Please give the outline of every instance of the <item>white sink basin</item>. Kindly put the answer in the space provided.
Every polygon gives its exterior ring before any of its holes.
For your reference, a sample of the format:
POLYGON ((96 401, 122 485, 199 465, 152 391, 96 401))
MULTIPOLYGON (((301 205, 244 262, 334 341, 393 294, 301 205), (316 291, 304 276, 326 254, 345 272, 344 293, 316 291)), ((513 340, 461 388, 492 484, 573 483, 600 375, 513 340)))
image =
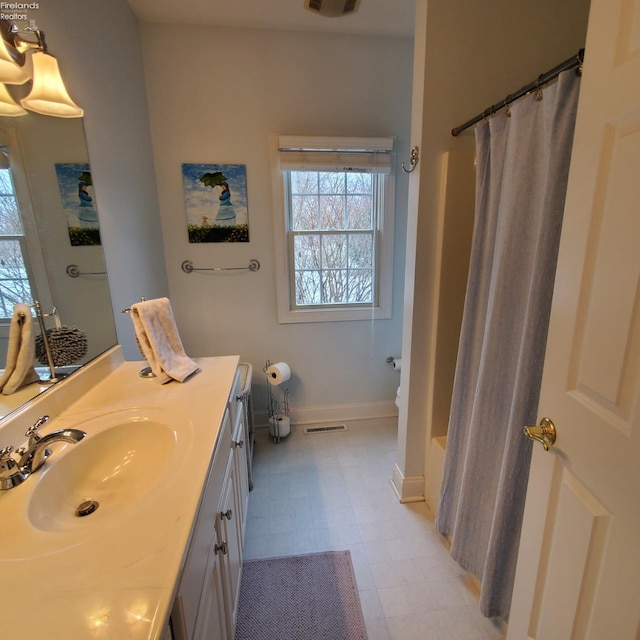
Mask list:
POLYGON ((83 425, 89 435, 79 443, 71 445, 68 451, 57 459, 55 452, 47 462, 48 467, 41 478, 31 477, 27 481, 37 483, 29 501, 29 519, 32 525, 44 531, 62 531, 79 527, 86 527, 119 515, 145 497, 149 492, 166 474, 168 465, 176 451, 177 437, 172 425, 142 416, 132 415, 128 419, 118 416, 118 423, 91 436, 91 425, 83 425), (80 513, 90 512, 85 516, 76 515, 81 506, 80 513))
POLYGON ((170 409, 150 407, 139 407, 100 414, 90 413, 83 419, 77 415, 49 421, 46 433, 62 429, 79 429, 86 432, 87 436, 76 444, 58 442, 52 443, 50 456, 42 467, 30 475, 20 486, 0 493, 0 561, 9 560, 13 561, 55 554, 80 546, 104 544, 109 540, 117 540, 121 532, 134 521, 139 527, 153 520, 164 508, 166 499, 174 486, 179 486, 192 459, 194 443, 194 429, 192 421, 186 415, 170 409), (88 502, 87 515, 79 515, 78 509, 88 502))

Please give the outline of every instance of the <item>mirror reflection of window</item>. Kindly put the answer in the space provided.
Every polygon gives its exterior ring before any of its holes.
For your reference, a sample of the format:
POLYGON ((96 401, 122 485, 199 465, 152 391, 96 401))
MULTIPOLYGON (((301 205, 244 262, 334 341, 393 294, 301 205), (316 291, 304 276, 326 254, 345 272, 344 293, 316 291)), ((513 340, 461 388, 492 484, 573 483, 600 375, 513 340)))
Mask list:
POLYGON ((27 172, 23 164, 21 152, 15 131, 0 129, 0 341, 8 336, 8 329, 15 304, 22 303, 32 305, 34 299, 38 300, 48 308, 52 306, 49 281, 43 259, 40 235, 34 214, 27 178, 27 172))
POLYGON ((0 148, 0 319, 10 319, 15 305, 19 303, 30 303, 33 299, 33 286, 29 276, 25 234, 13 181, 6 148, 0 148))

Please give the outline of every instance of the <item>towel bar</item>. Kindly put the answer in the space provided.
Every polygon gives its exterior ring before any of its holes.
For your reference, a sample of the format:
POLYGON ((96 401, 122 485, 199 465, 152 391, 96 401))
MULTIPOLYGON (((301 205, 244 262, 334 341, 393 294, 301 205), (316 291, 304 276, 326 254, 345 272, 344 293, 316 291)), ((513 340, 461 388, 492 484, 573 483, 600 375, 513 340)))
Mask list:
MULTIPOLYGON (((129 308, 122 309, 120 313, 127 314, 131 313, 131 307, 127 307, 129 308)), ((142 296, 140 299, 140 302, 144 302, 146 301, 146 297, 142 296)))
POLYGON ((224 267, 202 268, 198 268, 194 267, 192 261, 188 260, 183 261, 181 268, 186 273, 190 273, 194 271, 214 271, 218 272, 223 271, 229 271, 246 270, 254 272, 258 271, 260 269, 260 265, 259 261, 255 259, 251 259, 248 266, 240 267, 224 267))
POLYGON ((71 264, 66 267, 66 272, 69 277, 76 278, 80 276, 97 275, 106 275, 106 272, 102 271, 100 272, 81 272, 76 264, 71 264))

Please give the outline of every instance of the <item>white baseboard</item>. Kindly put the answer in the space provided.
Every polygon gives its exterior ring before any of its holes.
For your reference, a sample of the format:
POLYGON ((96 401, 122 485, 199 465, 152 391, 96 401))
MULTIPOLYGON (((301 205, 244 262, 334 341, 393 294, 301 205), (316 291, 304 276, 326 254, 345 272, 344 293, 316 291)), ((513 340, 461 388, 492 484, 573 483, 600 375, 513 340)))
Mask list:
MULTIPOLYGON (((394 401, 384 402, 302 407, 291 407, 290 414, 290 421, 292 425, 310 425, 327 423, 332 424, 352 421, 363 420, 397 419, 398 411, 394 401)), ((269 425, 267 411, 256 411, 254 415, 256 426, 260 427, 269 425)))
POLYGON ((394 465, 393 474, 391 481, 392 486, 398 498, 401 503, 417 502, 421 502, 425 500, 424 493, 425 479, 423 475, 417 476, 405 477, 400 469, 397 465, 394 465))

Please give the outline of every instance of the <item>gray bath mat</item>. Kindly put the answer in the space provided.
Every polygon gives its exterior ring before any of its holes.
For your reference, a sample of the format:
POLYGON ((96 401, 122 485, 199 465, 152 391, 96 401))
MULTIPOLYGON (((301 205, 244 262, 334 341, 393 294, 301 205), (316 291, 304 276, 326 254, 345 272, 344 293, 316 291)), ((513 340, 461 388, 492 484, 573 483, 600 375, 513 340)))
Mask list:
POLYGON ((334 551, 300 555, 250 560, 245 561, 243 567, 237 616, 235 640, 366 640, 367 636, 354 573, 349 551, 334 551))

